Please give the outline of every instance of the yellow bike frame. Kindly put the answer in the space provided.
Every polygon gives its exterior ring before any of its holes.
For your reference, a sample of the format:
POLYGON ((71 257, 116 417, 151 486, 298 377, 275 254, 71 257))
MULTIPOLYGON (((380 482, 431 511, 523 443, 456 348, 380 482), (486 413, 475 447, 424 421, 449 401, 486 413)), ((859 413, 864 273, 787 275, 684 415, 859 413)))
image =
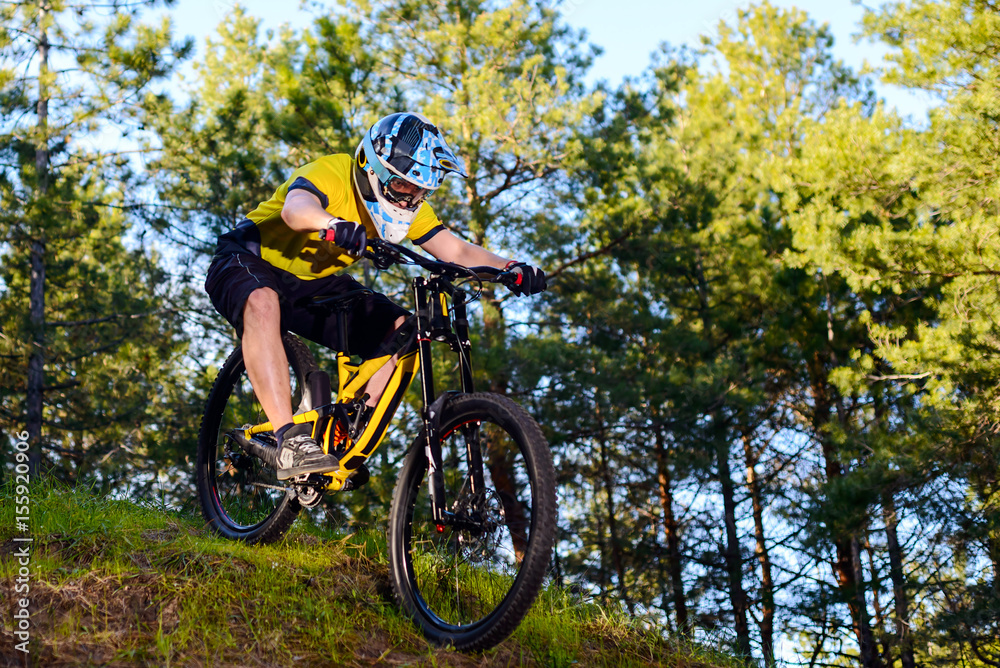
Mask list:
MULTIPOLYGON (((323 474, 330 479, 326 488, 334 491, 342 489, 349 476, 377 449, 404 394, 419 369, 419 355, 415 350, 401 356, 380 399, 376 405, 365 429, 355 442, 348 442, 346 451, 340 455, 340 466, 337 470, 323 474)), ((392 359, 390 354, 355 364, 351 362, 351 356, 343 352, 337 352, 338 382, 337 403, 346 403, 354 401, 374 374, 392 359)), ((313 423, 313 437, 321 441, 324 452, 330 452, 335 420, 321 420, 330 414, 332 405, 317 407, 293 416, 293 424, 313 423), (321 440, 317 430, 323 431, 321 440)), ((249 440, 253 435, 273 431, 274 427, 269 421, 244 430, 244 437, 249 440)))

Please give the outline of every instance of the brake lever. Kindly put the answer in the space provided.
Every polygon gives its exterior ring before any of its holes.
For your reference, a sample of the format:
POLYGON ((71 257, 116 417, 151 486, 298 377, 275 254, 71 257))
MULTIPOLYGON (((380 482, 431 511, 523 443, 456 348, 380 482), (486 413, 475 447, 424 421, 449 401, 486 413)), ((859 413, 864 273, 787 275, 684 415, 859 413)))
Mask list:
POLYGON ((521 277, 519 275, 504 269, 494 279, 494 281, 503 285, 509 288, 518 284, 521 277))
POLYGON ((376 240, 373 240, 363 254, 363 257, 371 260, 376 268, 380 270, 386 270, 395 264, 402 264, 401 254, 393 248, 376 240))

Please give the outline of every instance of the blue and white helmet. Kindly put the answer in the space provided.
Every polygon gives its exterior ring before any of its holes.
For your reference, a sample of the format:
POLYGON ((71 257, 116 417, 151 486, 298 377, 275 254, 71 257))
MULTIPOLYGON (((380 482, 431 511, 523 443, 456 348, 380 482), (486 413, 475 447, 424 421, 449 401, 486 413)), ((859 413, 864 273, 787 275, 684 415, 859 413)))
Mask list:
POLYGON ((383 239, 398 243, 405 238, 409 228, 425 198, 440 187, 446 175, 453 172, 467 178, 463 163, 446 143, 440 131, 425 117, 417 113, 405 112, 387 116, 374 124, 365 135, 356 152, 354 164, 354 183, 379 234, 383 239))

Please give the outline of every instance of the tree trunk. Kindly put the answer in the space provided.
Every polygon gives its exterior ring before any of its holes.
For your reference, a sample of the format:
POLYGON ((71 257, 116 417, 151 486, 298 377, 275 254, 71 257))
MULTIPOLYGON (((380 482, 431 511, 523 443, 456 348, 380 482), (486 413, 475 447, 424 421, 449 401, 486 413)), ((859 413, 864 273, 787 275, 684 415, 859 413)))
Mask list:
POLYGON ((898 520, 894 499, 891 492, 884 492, 882 498, 883 515, 885 523, 890 564, 890 576, 893 587, 895 614, 896 640, 900 650, 900 656, 902 668, 915 668, 915 663, 912 638, 909 627, 909 620, 908 599, 906 593, 902 551, 899 543, 897 531, 898 520))
POLYGON ((862 666, 866 668, 881 668, 882 664, 876 646, 870 623, 865 597, 860 560, 860 548, 856 538, 838 537, 834 540, 836 551, 836 559, 833 566, 839 589, 848 605, 856 638, 859 646, 862 666))
MULTIPOLYGON (((598 572, 602 606, 606 606, 608 602, 608 593, 609 589, 608 584, 609 579, 608 575, 607 542, 605 536, 603 517, 600 513, 594 512, 594 519, 596 526, 596 530, 600 562, 600 566, 598 572)), ((594 497, 598 492, 598 485, 594 485, 594 497)))
POLYGON ((662 427, 656 429, 656 445, 659 495, 664 515, 664 528, 666 536, 671 595, 678 629, 682 633, 688 630, 688 614, 682 576, 682 562, 678 527, 673 509, 673 499, 672 482, 667 453, 662 427))
MULTIPOLYGON (((864 593, 862 572, 860 568, 859 546, 856 538, 848 535, 832 535, 831 539, 836 551, 836 558, 832 566, 841 596, 847 602, 860 652, 863 668, 883 668, 872 632, 864 593)), ((827 483, 832 483, 841 479, 844 474, 835 444, 826 432, 826 426, 831 418, 831 413, 835 403, 831 395, 833 391, 826 382, 826 364, 821 353, 816 353, 809 360, 809 369, 814 408, 812 423, 813 434, 820 440, 827 483)), ((833 336, 831 324, 830 341, 833 336)))
POLYGON ((867 610, 866 599, 866 590, 864 586, 863 568, 861 560, 861 549, 860 542, 856 537, 849 540, 850 562, 853 572, 853 595, 851 599, 852 611, 857 625, 856 632, 861 639, 860 648, 862 665, 866 668, 882 668, 882 663, 871 625, 867 610))
POLYGON ((768 668, 775 666, 773 635, 773 624, 775 609, 772 568, 766 543, 762 515, 763 503, 761 485, 756 475, 755 468, 759 458, 753 449, 750 437, 744 434, 743 438, 747 475, 747 481, 750 493, 753 511, 755 539, 755 551, 761 570, 761 598, 762 612, 760 624, 761 643, 764 665, 768 668))
POLYGON ((608 530, 613 563, 618 579, 618 587, 622 600, 626 605, 630 613, 634 615, 634 607, 628 593, 622 548, 620 543, 613 496, 614 486, 610 470, 607 444, 599 407, 595 395, 595 411, 598 421, 600 457, 600 473, 604 488, 608 521, 608 530))
MULTIPOLYGON (((833 565, 834 571, 841 594, 847 602, 851 616, 852 624, 860 650, 862 666, 866 668, 881 668, 882 663, 879 657, 870 625, 860 567, 859 545, 856 538, 836 537, 834 543, 836 550, 836 559, 833 565)), ((830 467, 828 458, 828 475, 830 467)))
MULTIPOLYGON (((29 317, 32 342, 32 347, 28 363, 26 397, 26 428, 30 445, 29 460, 29 474, 33 477, 38 476, 41 466, 45 348, 45 258, 46 250, 44 230, 39 228, 31 242, 30 253, 29 317)), ((39 68, 39 81, 37 109, 37 128, 35 158, 39 196, 43 201, 48 191, 49 181, 48 116, 48 93, 47 88, 49 49, 47 30, 47 6, 43 4, 40 11, 39 22, 42 28, 38 44, 39 68)))
POLYGON ((735 621, 735 629, 737 637, 737 645, 741 653, 748 659, 751 655, 751 648, 747 614, 747 598, 742 581, 742 561, 736 523, 736 505, 734 495, 734 486, 731 475, 728 444, 724 438, 717 437, 716 449, 718 474, 721 485, 724 505, 724 521, 726 536, 726 546, 723 552, 735 621))
MULTIPOLYGON (((716 450, 718 475, 722 489, 724 508, 724 522, 726 534, 726 545, 723 552, 729 587, 729 593, 734 614, 738 648, 748 660, 751 656, 751 648, 747 614, 748 603, 742 580, 742 562, 736 523, 736 506, 729 459, 730 451, 725 432, 720 426, 718 410, 712 417, 713 434, 716 450)), ((701 249, 695 246, 695 269, 699 302, 700 319, 706 336, 711 336, 713 329, 709 296, 709 283, 704 274, 701 249)))
MULTIPOLYGON (((883 664, 887 666, 892 666, 891 643, 886 643, 887 634, 885 628, 885 610, 881 600, 881 578, 877 567, 875 551, 867 535, 864 542, 864 549, 869 559, 869 571, 871 575, 871 587, 873 607, 875 618, 876 646, 881 645, 882 650, 881 657, 883 664)), ((862 568, 859 572, 864 572, 862 568)))

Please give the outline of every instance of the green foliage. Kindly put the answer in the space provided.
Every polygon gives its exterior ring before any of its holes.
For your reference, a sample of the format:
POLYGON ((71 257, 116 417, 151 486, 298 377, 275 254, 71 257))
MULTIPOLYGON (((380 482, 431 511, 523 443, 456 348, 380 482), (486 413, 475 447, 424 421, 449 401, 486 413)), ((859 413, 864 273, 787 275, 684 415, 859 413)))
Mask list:
POLYGON ((261 40, 259 22, 239 7, 218 26, 218 37, 207 40, 204 61, 194 65, 195 83, 186 85, 187 103, 179 105, 165 95, 148 94, 143 101, 143 122, 153 132, 148 149, 157 149, 157 158, 149 166, 162 207, 157 221, 176 241, 203 255, 212 251, 217 235, 230 229, 260 202, 269 198, 291 164, 266 123, 279 99, 269 92, 300 42, 285 32, 278 47, 261 40))
POLYGON ((0 59, 0 200, 0 353, 4 360, 0 374, 0 426, 8 433, 28 430, 45 466, 61 477, 95 476, 109 484, 134 475, 136 487, 154 480, 156 469, 182 458, 189 449, 194 429, 187 392, 190 388, 182 363, 187 341, 178 311, 184 308, 184 288, 167 280, 158 250, 136 245, 133 230, 142 217, 136 207, 143 184, 126 153, 95 148, 94 136, 128 135, 139 93, 167 75, 189 47, 169 43, 170 22, 147 27, 136 20, 145 3, 135 3, 114 16, 53 4, 6 3, 0 59), (144 481, 132 467, 148 472, 144 481))
MULTIPOLYGON (((66 477, 96 475, 108 486, 130 477, 134 494, 177 481, 176 501, 187 492, 179 460, 190 444, 215 361, 231 347, 231 333, 197 294, 213 242, 300 165, 326 153, 351 152, 376 117, 408 107, 430 116, 465 160, 472 178, 449 180, 432 204, 451 230, 502 254, 540 263, 550 275, 550 292, 523 303, 488 290, 473 315, 478 382, 526 402, 541 420, 558 459, 561 516, 554 577, 575 593, 553 588, 517 636, 515 653, 491 658, 547 664, 693 661, 665 655, 657 634, 641 636, 622 616, 646 617, 697 637, 719 638, 772 663, 775 635, 798 645, 802 661, 875 666, 995 663, 1000 552, 1000 356, 998 161, 997 11, 994 3, 965 0, 890 2, 866 12, 863 30, 891 48, 881 73, 885 82, 930 92, 940 102, 923 123, 903 119, 875 99, 871 82, 834 58, 832 34, 800 11, 762 4, 742 10, 692 48, 662 49, 648 70, 614 91, 582 83, 596 49, 567 25, 549 0, 341 0, 304 31, 269 30, 239 6, 222 22, 174 100, 155 86, 188 51, 169 45, 169 23, 145 26, 123 5, 114 16, 41 14, 35 5, 0 2, 0 356, 0 427, 19 432, 32 412, 24 400, 44 350, 44 441, 66 477), (137 134, 150 161, 142 173, 123 155, 93 150, 109 133, 137 134), (22 37, 44 26, 63 50, 48 70, 17 65, 38 61, 38 43, 22 37), (41 257, 45 269, 44 318, 30 296, 41 257)), ((300 596, 278 580, 317 577, 335 612, 307 591, 301 618, 285 615, 267 636, 225 626, 226 617, 260 620, 260 610, 192 593, 213 615, 214 641, 176 622, 163 589, 161 615, 121 657, 164 662, 206 651, 226 656, 244 641, 256 648, 305 647, 317 657, 349 653, 355 636, 291 632, 305 623, 337 626, 349 612, 391 646, 415 647, 407 661, 456 662, 419 646, 408 623, 372 597, 372 581, 336 582, 295 551, 324 531, 320 552, 340 564, 330 545, 350 546, 368 577, 380 567, 378 528, 417 415, 404 409, 396 433, 373 462, 373 482, 352 496, 332 496, 299 523, 302 532, 284 546, 249 556, 200 536, 179 517, 164 551, 143 549, 160 573, 217 581, 228 591, 246 584, 221 572, 241 572, 270 596, 300 596), (284 564, 265 574, 263 554, 284 564)), ((125 553, 73 538, 120 578, 125 553)), ((402 275, 360 269, 366 282, 399 297, 402 275)), ((454 380, 454 366, 442 360, 434 371, 442 386, 454 380)), ((118 508, 78 499, 112 518, 118 508)), ((103 536, 132 533, 111 521, 103 536)))

